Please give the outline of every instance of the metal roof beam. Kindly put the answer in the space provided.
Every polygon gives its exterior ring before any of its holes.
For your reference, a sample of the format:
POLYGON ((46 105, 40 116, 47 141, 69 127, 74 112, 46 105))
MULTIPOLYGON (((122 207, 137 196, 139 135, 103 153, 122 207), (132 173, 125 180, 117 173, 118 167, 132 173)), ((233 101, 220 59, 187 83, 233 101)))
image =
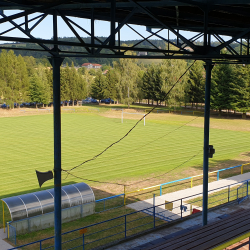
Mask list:
MULTIPOLYGON (((115 29, 114 34, 111 35, 115 35, 129 20, 137 11, 137 10, 136 6, 127 16, 121 23, 119 23, 118 27, 115 29)), ((111 40, 112 36, 110 35, 103 43, 103 45, 106 45, 111 40)), ((96 52, 96 54, 100 53, 100 52, 102 49, 103 48, 99 48, 96 52)))
POLYGON ((23 17, 26 15, 33 14, 37 12, 42 12, 47 10, 53 7, 55 7, 59 5, 65 3, 63 2, 67 2, 67 0, 63 0, 62 3, 58 4, 59 3, 55 4, 51 4, 45 5, 39 7, 33 8, 29 10, 26 10, 22 12, 9 16, 3 17, 5 18, 0 19, 0 24, 3 23, 13 20, 18 18, 23 17))
POLYGON ((131 2, 135 4, 135 6, 137 6, 152 18, 161 25, 165 28, 168 29, 178 37, 176 38, 179 38, 185 43, 189 45, 193 50, 197 50, 197 46, 196 46, 183 36, 181 35, 171 27, 168 25, 159 20, 158 17, 154 16, 156 15, 154 14, 147 9, 142 6, 136 2, 132 1, 134 0, 128 0, 131 2))
MULTIPOLYGON (((11 28, 2 32, 1 34, 0 32, 0 35, 2 35, 18 28, 16 27, 15 26, 11 28)), ((44 16, 44 14, 42 14, 29 20, 27 21, 29 22, 33 21, 39 18, 44 16)), ((17 25, 20 26, 21 26, 25 24, 25 22, 22 23, 17 25)))
MULTIPOLYGON (((27 31, 22 28, 17 24, 14 21, 10 20, 9 22, 23 33, 31 39, 35 39, 34 38, 29 32, 30 31, 27 31)), ((48 51, 51 55, 54 55, 54 53, 50 51, 50 49, 48 47, 41 43, 38 43, 40 47, 41 46, 44 50, 48 51)), ((0 15, 4 17, 5 19, 6 15, 4 14, 2 13, 4 12, 0 13, 0 15)))
POLYGON ((146 41, 150 44, 157 50, 158 50, 157 46, 156 46, 148 40, 149 38, 153 36, 159 32, 163 30, 164 29, 161 29, 155 33, 153 33, 149 36, 145 38, 145 37, 138 32, 132 27, 128 24, 126 24, 127 26, 137 34, 143 38, 143 40, 139 41, 137 44, 133 45, 134 48, 141 43, 145 41, 146 41))
MULTIPOLYGON (((67 25, 77 38, 83 45, 87 45, 86 44, 77 32, 70 23, 64 15, 59 11, 58 11, 61 17, 67 25)), ((86 50, 90 53, 91 53, 90 49, 87 47, 85 47, 86 50)))
POLYGON ((228 41, 216 47, 216 51, 218 52, 222 49, 226 47, 237 40, 238 39, 243 37, 249 33, 250 32, 250 28, 249 28, 244 31, 233 37, 228 41))

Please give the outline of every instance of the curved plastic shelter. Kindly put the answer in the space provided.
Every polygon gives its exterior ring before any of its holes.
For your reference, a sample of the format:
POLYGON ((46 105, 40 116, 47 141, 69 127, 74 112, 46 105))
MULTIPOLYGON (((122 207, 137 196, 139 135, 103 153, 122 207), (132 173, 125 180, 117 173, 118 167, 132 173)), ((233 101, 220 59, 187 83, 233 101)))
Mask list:
MULTIPOLYGON (((42 191, 7 198, 1 199, 7 206, 10 212, 11 217, 12 221, 15 221, 30 217, 52 212, 54 211, 54 189, 50 189, 42 191)), ((95 202, 95 197, 93 192, 89 185, 85 183, 78 183, 76 184, 68 185, 62 187, 61 204, 62 209, 68 208, 79 205, 88 203, 95 202)))

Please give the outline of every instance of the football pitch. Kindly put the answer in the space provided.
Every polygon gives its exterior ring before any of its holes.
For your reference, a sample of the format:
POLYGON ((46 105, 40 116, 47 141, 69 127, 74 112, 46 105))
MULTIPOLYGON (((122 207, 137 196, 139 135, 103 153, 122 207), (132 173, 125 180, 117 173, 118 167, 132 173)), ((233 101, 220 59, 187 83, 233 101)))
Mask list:
MULTIPOLYGON (((85 164, 73 170, 72 174, 84 179, 124 184, 128 184, 169 172, 165 177, 167 181, 171 175, 174 180, 201 173, 202 169, 203 149, 203 117, 166 114, 152 114, 147 117, 145 126, 141 123, 123 140, 109 149, 96 159, 85 164)), ((0 163, 1 167, 0 183, 1 197, 11 196, 20 193, 31 192, 39 189, 35 170, 44 171, 53 170, 53 118, 52 114, 41 115, 0 118, 0 135, 2 139, 0 163)), ((112 143, 124 136, 136 122, 139 116, 125 118, 122 124, 119 115, 114 115, 94 113, 71 113, 62 115, 62 169, 68 170, 97 155, 112 143)), ((248 158, 247 152, 249 151, 250 132, 244 128, 248 129, 250 121, 242 120, 218 119, 211 119, 210 144, 214 145, 216 151, 214 158, 210 160, 211 171, 228 161, 230 166, 248 158)), ((63 171, 63 185, 84 181, 70 175, 65 179, 66 175, 63 171)), ((53 187, 53 181, 48 181, 42 188, 49 188, 53 187)), ((85 181, 91 185, 99 185, 97 183, 85 181)))

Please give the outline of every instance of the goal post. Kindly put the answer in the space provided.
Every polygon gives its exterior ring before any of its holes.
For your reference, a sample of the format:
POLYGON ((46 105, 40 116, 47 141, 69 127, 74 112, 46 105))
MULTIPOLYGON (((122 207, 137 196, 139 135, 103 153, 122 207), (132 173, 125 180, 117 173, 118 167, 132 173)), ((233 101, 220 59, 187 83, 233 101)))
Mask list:
POLYGON ((144 119, 144 127, 145 125, 145 114, 139 113, 134 113, 126 112, 122 111, 121 116, 121 123, 123 123, 124 115, 125 114, 137 115, 144 116, 143 121, 144 119))

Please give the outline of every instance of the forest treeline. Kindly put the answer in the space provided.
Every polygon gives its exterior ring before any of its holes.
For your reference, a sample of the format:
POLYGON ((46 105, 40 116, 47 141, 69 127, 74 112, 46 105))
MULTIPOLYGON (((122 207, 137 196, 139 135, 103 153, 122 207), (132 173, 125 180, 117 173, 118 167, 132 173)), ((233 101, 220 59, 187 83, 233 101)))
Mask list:
MULTIPOLYGON (((112 66, 105 65, 99 70, 80 68, 76 68, 73 63, 69 66, 61 67, 61 100, 81 100, 90 97, 100 100, 106 98, 110 98, 120 103, 129 105, 135 102, 147 99, 149 104, 153 101, 167 105, 178 105, 189 104, 193 105, 204 103, 205 87, 205 76, 204 63, 197 60, 185 75, 167 97, 166 94, 173 85, 188 67, 191 62, 187 62, 184 60, 166 59, 157 64, 153 63, 149 65, 139 64, 136 59, 120 59, 113 62, 112 66)), ((27 56, 15 55, 13 51, 9 51, 3 50, 0 55, 0 84, 1 102, 14 107, 14 103, 32 102, 41 103, 46 105, 53 101, 52 80, 52 68, 49 66, 45 66, 31 56, 27 56)), ((213 69, 212 74, 211 108, 217 110, 231 110, 243 112, 248 112, 250 105, 249 99, 250 91, 250 69, 248 65, 216 64, 213 69)))
MULTIPOLYGON (((38 49, 41 47, 37 44, 25 43, 19 43, 17 42, 13 44, 9 43, 1 45, 11 47, 16 55, 27 56, 31 56, 35 57, 37 61, 44 65, 49 65, 47 58, 51 54, 37 51, 21 50, 15 50, 15 48, 38 49)), ((75 66, 80 66, 84 63, 91 62, 89 63, 109 64, 111 65, 113 61, 118 61, 118 59, 109 58, 79 57, 69 57, 71 58, 66 57, 63 62, 64 64, 68 63, 70 66, 73 62, 75 66)), ((165 48, 167 43, 163 40, 155 39, 149 39, 149 41, 145 40, 140 42, 140 48, 152 48, 152 44, 158 48, 165 48)), ((72 46, 60 45, 61 50, 71 51, 86 52, 86 49, 83 47, 76 47, 72 46)), ((138 43, 139 40, 127 40, 125 41, 120 41, 120 44, 127 46, 133 46, 138 43)), ((62 37, 58 40, 68 42, 80 42, 76 37, 62 37)), ((240 45, 235 42, 230 44, 230 45, 236 52, 240 53, 240 45)), ((86 43, 91 43, 91 37, 82 37, 82 40, 86 43)), ((214 47, 220 45, 220 42, 216 41, 212 41, 210 45, 214 47)), ((97 37, 100 41, 104 42, 108 37, 97 37)), ((178 40, 174 39, 170 39, 171 44, 176 44, 178 40)), ((102 49, 103 53, 109 54, 111 52, 106 49, 102 49)), ((196 41, 195 44, 198 45, 204 44, 200 41, 196 41)), ((158 54, 150 51, 149 55, 156 55, 158 54)), ((51 49, 53 48, 53 45, 46 45, 51 49)), ((95 44, 98 44, 97 40, 95 44)), ((116 42, 118 46, 118 41, 116 41, 116 42)))

